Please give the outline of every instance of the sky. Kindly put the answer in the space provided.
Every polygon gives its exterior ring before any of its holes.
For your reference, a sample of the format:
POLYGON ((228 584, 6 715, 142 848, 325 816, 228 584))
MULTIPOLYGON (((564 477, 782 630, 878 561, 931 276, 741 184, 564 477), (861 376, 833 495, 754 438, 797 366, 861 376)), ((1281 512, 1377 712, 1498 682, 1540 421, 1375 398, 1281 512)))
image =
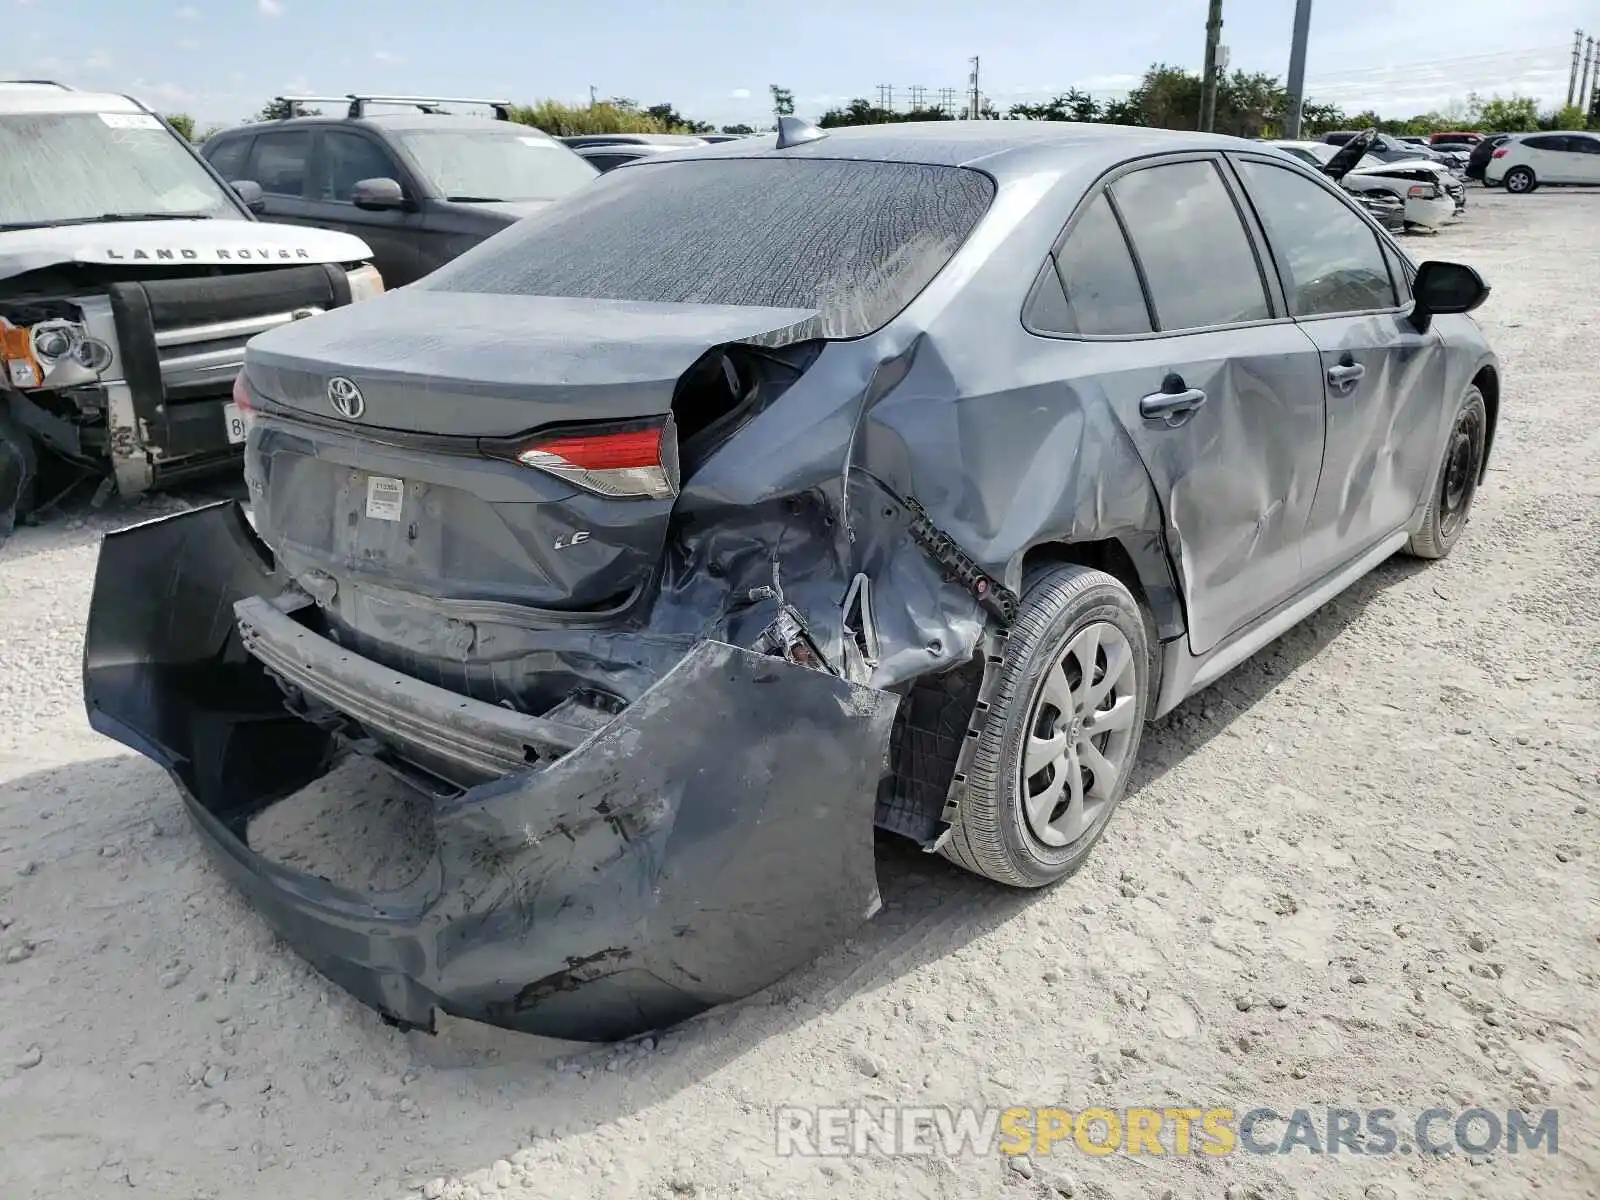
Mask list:
MULTIPOLYGON (((517 0, 202 0, 0 0, 6 35, 0 43, 0 78, 50 77, 80 88, 130 92, 162 112, 187 112, 205 124, 243 120, 277 94, 375 92, 587 103, 592 86, 600 97, 625 96, 646 105, 669 101, 684 115, 721 124, 770 122, 769 84, 791 89, 801 116, 813 117, 856 96, 878 99, 880 85, 891 85, 894 106, 907 108, 912 87, 966 89, 973 55, 979 58, 980 87, 997 107, 1042 100, 1074 86, 1105 96, 1121 95, 1154 61, 1200 70, 1204 52, 1206 0, 1154 0, 1086 5, 1034 0, 812 0, 787 6, 753 0, 610 1, 603 4, 538 4, 517 0)), ((1574 34, 1587 16, 1590 34, 1600 37, 1600 6, 1580 0, 1314 0, 1307 67, 1307 98, 1398 116, 1462 104, 1469 93, 1534 95, 1547 107, 1565 102, 1574 34)), ((1223 38, 1230 68, 1286 75, 1294 0, 1224 0, 1223 38)))

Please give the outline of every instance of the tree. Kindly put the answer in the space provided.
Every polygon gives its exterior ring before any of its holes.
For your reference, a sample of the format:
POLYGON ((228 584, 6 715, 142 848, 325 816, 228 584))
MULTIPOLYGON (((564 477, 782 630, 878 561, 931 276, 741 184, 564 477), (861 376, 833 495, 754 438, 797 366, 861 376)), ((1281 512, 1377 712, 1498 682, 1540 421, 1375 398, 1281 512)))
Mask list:
POLYGON ((863 98, 855 98, 843 107, 829 110, 818 119, 818 126, 825 128, 879 124, 952 120, 952 116, 941 109, 930 107, 914 108, 903 113, 882 108, 863 98))
POLYGON ((1580 106, 1574 104, 1565 106, 1553 114, 1550 128, 1558 130, 1582 130, 1586 128, 1586 114, 1580 106))
POLYGON ((1036 105, 1020 104, 1012 105, 1007 114, 1016 119, 1050 121, 1081 122, 1096 122, 1102 119, 1102 109, 1100 104, 1093 96, 1074 87, 1045 103, 1036 105))
POLYGON ((631 105, 620 105, 612 101, 604 101, 591 105, 572 106, 553 100, 544 100, 528 106, 513 106, 511 112, 512 121, 537 128, 553 136, 566 136, 597 133, 672 133, 654 116, 631 105))
POLYGON ((194 143, 198 141, 195 128, 195 120, 191 115, 183 113, 175 113, 173 114, 164 114, 163 118, 169 125, 189 142, 194 143))
POLYGON ((322 115, 322 110, 293 104, 286 100, 274 99, 263 106, 253 119, 255 121, 270 121, 286 119, 294 115, 317 116, 322 115))
POLYGON ((1533 130, 1538 127, 1539 114, 1536 100, 1530 97, 1517 97, 1503 98, 1497 95, 1486 101, 1476 96, 1471 97, 1475 109, 1478 127, 1487 132, 1521 132, 1533 130))
POLYGON ((775 117, 792 116, 795 110, 795 104, 792 90, 773 85, 769 85, 775 117))
POLYGON ((750 135, 755 133, 755 129, 751 126, 746 124, 721 125, 720 132, 724 134, 737 135, 750 135))
POLYGON ((642 110, 659 122, 667 131, 694 134, 714 132, 714 128, 711 124, 687 118, 678 112, 672 104, 661 103, 642 110))

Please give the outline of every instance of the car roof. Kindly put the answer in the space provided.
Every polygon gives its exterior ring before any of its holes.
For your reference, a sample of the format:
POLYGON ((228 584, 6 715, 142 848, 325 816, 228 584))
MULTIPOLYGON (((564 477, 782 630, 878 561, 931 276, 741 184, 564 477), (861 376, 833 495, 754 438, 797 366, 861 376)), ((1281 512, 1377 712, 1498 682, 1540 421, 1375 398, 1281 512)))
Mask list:
POLYGON ((977 167, 1001 176, 1013 165, 1019 173, 1029 170, 1041 152, 1070 151, 1077 160, 1109 166, 1132 157, 1171 151, 1214 149, 1260 149, 1257 142, 1225 135, 1099 124, 999 120, 995 121, 927 121, 826 129, 826 137, 778 150, 774 133, 682 149, 672 155, 673 161, 732 158, 782 158, 849 159, 914 164, 977 167))
POLYGON ((0 80, 0 113, 91 113, 95 112, 142 113, 149 110, 130 97, 112 93, 84 92, 50 81, 0 80))

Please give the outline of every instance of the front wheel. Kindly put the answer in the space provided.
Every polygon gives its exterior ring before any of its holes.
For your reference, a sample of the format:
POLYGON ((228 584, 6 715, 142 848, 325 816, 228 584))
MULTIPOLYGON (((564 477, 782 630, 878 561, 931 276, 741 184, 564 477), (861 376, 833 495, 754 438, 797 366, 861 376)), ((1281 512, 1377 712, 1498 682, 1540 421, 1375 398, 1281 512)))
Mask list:
POLYGON ((1525 167, 1515 167, 1504 176, 1503 184, 1507 191, 1516 194, 1525 194, 1534 190, 1537 184, 1534 174, 1531 170, 1525 167))
POLYGON ((1438 559, 1447 555, 1465 528, 1476 493, 1486 454, 1488 425, 1485 401, 1478 388, 1471 386, 1463 397, 1446 442, 1439 476, 1422 525, 1404 547, 1413 556, 1426 559, 1438 559))
POLYGON ((1103 833, 1123 795, 1137 754, 1150 701, 1151 665, 1144 614, 1130 592, 1112 575, 1082 566, 1062 566, 1040 577, 1027 591, 1010 635, 988 716, 974 749, 967 789, 940 852, 964 868, 1015 888, 1047 886, 1078 869, 1103 833))

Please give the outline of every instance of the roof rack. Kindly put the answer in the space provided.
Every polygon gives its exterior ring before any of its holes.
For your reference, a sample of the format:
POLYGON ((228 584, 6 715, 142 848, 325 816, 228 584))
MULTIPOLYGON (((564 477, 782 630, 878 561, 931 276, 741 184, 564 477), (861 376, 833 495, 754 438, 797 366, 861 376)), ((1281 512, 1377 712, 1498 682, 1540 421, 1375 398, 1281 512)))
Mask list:
POLYGON ((278 96, 276 100, 287 105, 291 116, 297 115, 297 106, 311 103, 346 104, 349 119, 358 119, 364 115, 366 105, 376 103, 413 106, 426 113, 439 113, 441 104, 467 104, 487 106, 493 110, 497 120, 511 121, 511 101, 461 97, 436 97, 401 95, 356 94, 351 93, 340 96, 278 96))
POLYGON ((56 80, 42 79, 0 79, 0 83, 56 87, 68 91, 77 90, 56 80))

